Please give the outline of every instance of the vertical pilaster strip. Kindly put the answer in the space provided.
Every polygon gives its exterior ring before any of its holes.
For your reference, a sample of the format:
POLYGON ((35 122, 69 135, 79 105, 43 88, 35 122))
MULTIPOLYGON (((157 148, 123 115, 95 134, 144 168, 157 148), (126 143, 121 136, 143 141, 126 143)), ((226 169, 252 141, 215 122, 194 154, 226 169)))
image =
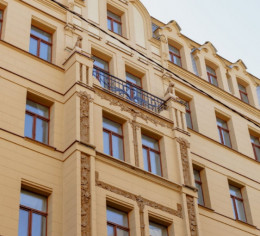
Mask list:
POLYGON ((198 236, 198 230, 196 218, 195 208, 194 197, 187 195, 186 197, 187 203, 188 215, 189 219, 190 231, 190 235, 193 236, 198 236))
POLYGON ((177 138, 177 142, 179 143, 180 147, 181 158, 183 171, 184 183, 186 185, 191 185, 191 181, 189 161, 188 156, 188 149, 190 146, 190 145, 186 139, 181 138, 177 138))
POLYGON ((90 183, 90 159, 87 155, 82 153, 81 156, 81 235, 84 236, 91 236, 91 202, 90 183))
POLYGON ((89 102, 93 100, 89 94, 85 92, 79 92, 80 102, 80 138, 81 142, 85 143, 89 143, 89 138, 90 134, 89 129, 89 102))
POLYGON ((145 232, 145 223, 144 212, 144 208, 145 204, 143 198, 139 197, 137 197, 136 200, 139 208, 140 224, 141 236, 145 236, 146 235, 145 232))
POLYGON ((133 135, 134 139, 133 140, 134 148, 135 162, 135 166, 139 167, 139 159, 138 144, 137 130, 141 127, 140 126, 136 121, 132 121, 131 123, 133 130, 133 135))

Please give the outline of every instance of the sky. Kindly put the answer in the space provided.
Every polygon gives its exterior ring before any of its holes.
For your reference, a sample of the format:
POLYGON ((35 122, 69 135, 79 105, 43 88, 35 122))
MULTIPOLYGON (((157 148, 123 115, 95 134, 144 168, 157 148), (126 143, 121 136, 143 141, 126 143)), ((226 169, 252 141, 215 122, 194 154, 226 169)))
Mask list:
POLYGON ((181 33, 198 43, 203 44, 207 41, 210 41, 215 47, 219 55, 232 62, 235 62, 241 58, 247 67, 247 71, 260 79, 260 0, 140 0, 144 5, 150 14, 152 16, 166 24, 171 20, 175 20, 181 28, 181 33))

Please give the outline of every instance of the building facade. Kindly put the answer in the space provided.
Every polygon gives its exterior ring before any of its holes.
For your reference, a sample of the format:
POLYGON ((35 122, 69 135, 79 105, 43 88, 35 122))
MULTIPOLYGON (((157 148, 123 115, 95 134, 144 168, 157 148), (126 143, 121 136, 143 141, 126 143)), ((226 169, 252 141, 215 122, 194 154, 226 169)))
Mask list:
POLYGON ((0 180, 0 235, 5 236, 47 236, 113 236, 234 236, 245 236, 260 235, 260 100, 260 80, 248 72, 242 60, 233 63, 221 57, 210 42, 200 45, 182 34, 179 25, 174 21, 165 24, 151 17, 139 0, 9 0, 0 0, 0 180))

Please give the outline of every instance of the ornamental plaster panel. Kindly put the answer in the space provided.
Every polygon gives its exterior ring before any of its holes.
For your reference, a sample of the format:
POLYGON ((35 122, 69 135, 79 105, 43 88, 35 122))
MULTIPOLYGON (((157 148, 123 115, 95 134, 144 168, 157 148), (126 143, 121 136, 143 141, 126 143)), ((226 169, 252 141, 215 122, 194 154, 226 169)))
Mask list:
POLYGON ((134 201, 136 201, 136 202, 139 207, 139 209, 143 210, 144 207, 147 206, 166 212, 177 217, 182 218, 182 205, 178 203, 177 206, 177 210, 173 209, 153 201, 147 199, 142 197, 141 195, 137 195, 121 189, 112 185, 106 183, 100 180, 99 179, 99 174, 100 173, 96 172, 96 186, 97 186, 111 192, 118 194, 134 201))
POLYGON ((148 121, 152 123, 157 126, 158 125, 172 129, 172 124, 169 123, 161 120, 152 116, 141 110, 135 108, 128 104, 121 101, 121 100, 111 96, 108 94, 95 90, 95 93, 102 99, 109 101, 110 105, 117 106, 119 106, 121 110, 129 113, 133 116, 134 119, 138 118, 137 117, 142 119, 148 123, 148 121))
POLYGON ((177 138, 177 142, 179 143, 180 147, 181 156, 183 172, 184 180, 184 184, 190 186, 191 184, 191 178, 189 168, 188 151, 189 146, 190 148, 190 144, 186 139, 182 138, 177 138))
POLYGON ((81 235, 84 236, 90 236, 91 234, 91 202, 90 183, 90 159, 87 155, 82 153, 81 156, 81 235))
POLYGON ((198 236, 198 230, 196 217, 195 208, 194 198, 191 196, 187 195, 186 197, 187 203, 188 214, 190 229, 191 236, 198 236))

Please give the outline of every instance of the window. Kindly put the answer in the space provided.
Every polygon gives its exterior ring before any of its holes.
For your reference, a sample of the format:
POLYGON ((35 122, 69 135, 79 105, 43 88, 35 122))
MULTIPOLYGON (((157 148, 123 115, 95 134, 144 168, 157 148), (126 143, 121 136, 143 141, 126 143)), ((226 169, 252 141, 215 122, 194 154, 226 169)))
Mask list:
POLYGON ((260 107, 260 86, 257 86, 256 89, 258 99, 258 103, 260 107))
POLYGON ((127 91, 127 92, 129 99, 137 103, 141 104, 142 102, 142 94, 139 89, 142 89, 141 79, 130 73, 126 72, 127 91))
POLYGON ((152 236, 168 236, 168 232, 167 232, 168 230, 166 226, 155 223, 150 221, 149 224, 149 235, 152 236))
POLYGON ((190 106, 188 101, 182 100, 184 102, 186 109, 186 114, 185 112, 187 126, 188 128, 193 129, 192 120, 190 106))
POLYGON ((1 35, 3 24, 3 12, 4 11, 0 10, 0 37, 1 39, 1 35))
POLYGON ((169 46, 169 51, 170 57, 170 61, 177 65, 181 67, 182 66, 181 64, 181 60, 180 51, 176 48, 170 45, 169 46))
POLYGON ((259 138, 252 135, 250 135, 250 137, 254 153, 255 159, 258 161, 260 161, 260 142, 259 138))
POLYGON ((216 74, 215 70, 208 66, 206 66, 207 74, 209 82, 214 85, 218 87, 218 83, 216 74))
POLYGON ((238 85, 240 96, 242 101, 249 104, 248 95, 246 89, 243 85, 239 84, 238 85))
POLYGON ((107 26, 109 30, 117 34, 122 35, 122 29, 121 16, 119 16, 109 11, 107 11, 107 26))
POLYGON ((31 236, 31 235, 35 236, 39 235, 42 236, 46 236, 47 220, 47 197, 27 191, 28 190, 21 190, 20 201, 19 225, 18 236, 31 236))
POLYGON ((196 187, 198 190, 198 204, 204 206, 204 199, 203 195, 202 184, 200 176, 200 171, 195 169, 193 169, 195 183, 196 187))
POLYGON ((156 30, 160 27, 159 26, 153 23, 152 24, 152 28, 153 38, 157 38, 156 39, 158 38, 158 34, 156 34, 156 30))
POLYGON ((217 124, 220 140, 220 142, 226 146, 231 147, 231 143, 229 134, 229 130, 227 124, 227 122, 217 117, 217 124))
POLYGON ((191 53, 191 58, 193 71, 195 74, 195 75, 199 76, 197 65, 196 60, 193 54, 193 51, 196 49, 193 49, 191 53))
POLYGON ((129 234, 128 218, 128 214, 126 212, 120 211, 116 209, 109 207, 107 207, 107 235, 110 236, 128 236, 129 234))
POLYGON ((49 107, 42 105, 27 99, 26 105, 25 126, 25 136, 48 145, 49 133, 49 107))
POLYGON ((230 194, 232 207, 235 219, 240 220, 246 222, 246 217, 245 212, 242 195, 241 193, 241 189, 230 184, 229 183, 230 194))
POLYGON ((52 46, 52 35, 34 26, 31 27, 30 41, 30 45, 29 52, 32 54, 45 60, 51 62, 52 46))
POLYGON ((159 148, 159 144, 158 140, 152 138, 145 135, 142 135, 142 147, 143 151, 144 167, 145 170, 153 173, 154 174, 161 176, 162 175, 161 166, 160 153, 159 148))
POLYGON ((103 118, 103 141, 104 153, 108 155, 110 155, 118 159, 123 160, 124 160, 124 156, 123 139, 122 125, 106 118, 103 118))

